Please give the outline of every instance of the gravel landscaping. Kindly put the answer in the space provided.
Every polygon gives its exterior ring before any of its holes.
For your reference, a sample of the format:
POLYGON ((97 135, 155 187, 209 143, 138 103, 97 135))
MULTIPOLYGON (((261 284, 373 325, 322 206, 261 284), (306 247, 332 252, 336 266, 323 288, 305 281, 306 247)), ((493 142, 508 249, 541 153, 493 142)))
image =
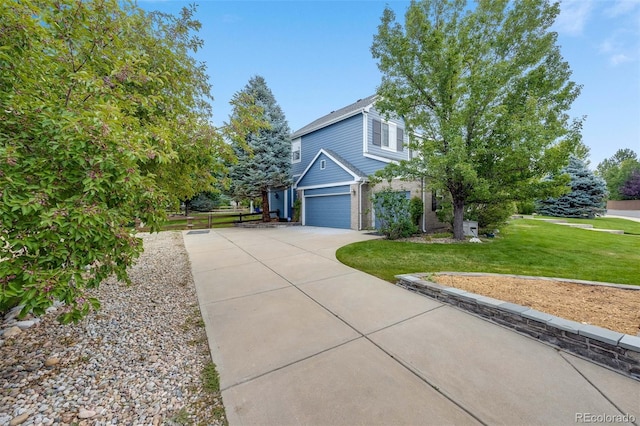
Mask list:
POLYGON ((102 308, 79 323, 65 326, 57 323, 55 310, 40 318, 28 318, 21 323, 8 314, 0 326, 0 425, 155 425, 226 424, 224 409, 217 387, 217 374, 211 361, 206 336, 182 236, 179 232, 165 232, 158 234, 141 234, 146 249, 138 262, 130 271, 132 286, 111 279, 92 292, 102 302, 102 308))

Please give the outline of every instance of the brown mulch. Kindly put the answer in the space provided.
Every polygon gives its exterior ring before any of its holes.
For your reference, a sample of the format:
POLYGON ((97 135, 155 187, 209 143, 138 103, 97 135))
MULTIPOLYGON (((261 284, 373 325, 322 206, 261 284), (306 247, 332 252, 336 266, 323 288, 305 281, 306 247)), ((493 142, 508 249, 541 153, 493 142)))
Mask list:
POLYGON ((640 290, 628 290, 610 287, 565 282, 494 276, 473 277, 449 275, 433 275, 430 280, 438 283, 482 295, 532 308, 552 315, 582 323, 594 325, 635 336, 640 334, 640 290))

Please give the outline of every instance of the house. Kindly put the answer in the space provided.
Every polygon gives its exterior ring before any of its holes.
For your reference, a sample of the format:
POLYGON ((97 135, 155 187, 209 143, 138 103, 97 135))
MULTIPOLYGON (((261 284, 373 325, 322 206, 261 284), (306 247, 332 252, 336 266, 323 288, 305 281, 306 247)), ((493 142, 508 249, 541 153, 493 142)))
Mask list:
MULTIPOLYGON (((392 162, 410 158, 411 153, 407 147, 408 137, 402 119, 385 119, 375 108, 375 94, 330 113, 310 123, 292 134, 292 148, 291 153, 293 184, 290 188, 270 191, 270 210, 278 209, 282 218, 291 218, 293 214, 292 207, 296 198, 301 200, 301 221, 303 225, 352 229, 357 230, 376 228, 375 213, 372 202, 372 195, 388 183, 373 185, 368 177, 392 162)), ((395 180, 391 183, 393 188, 407 193, 407 197, 419 196, 423 201, 425 213, 422 222, 422 231, 442 226, 435 215, 435 204, 421 181, 410 182, 395 180)))

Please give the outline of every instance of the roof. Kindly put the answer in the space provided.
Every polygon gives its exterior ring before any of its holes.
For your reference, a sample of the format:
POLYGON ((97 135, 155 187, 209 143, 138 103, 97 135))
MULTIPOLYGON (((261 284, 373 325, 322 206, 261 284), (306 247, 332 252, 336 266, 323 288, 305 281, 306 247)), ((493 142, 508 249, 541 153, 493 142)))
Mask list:
POLYGON ((354 103, 340 109, 334 111, 310 123, 298 130, 294 132, 291 136, 292 139, 305 135, 340 120, 356 114, 360 112, 369 106, 374 102, 376 95, 372 95, 359 100, 354 103))
POLYGON ((342 157, 333 151, 325 148, 324 150, 329 156, 334 158, 334 160, 340 163, 354 174, 361 178, 366 178, 368 174, 366 174, 354 166, 342 157))

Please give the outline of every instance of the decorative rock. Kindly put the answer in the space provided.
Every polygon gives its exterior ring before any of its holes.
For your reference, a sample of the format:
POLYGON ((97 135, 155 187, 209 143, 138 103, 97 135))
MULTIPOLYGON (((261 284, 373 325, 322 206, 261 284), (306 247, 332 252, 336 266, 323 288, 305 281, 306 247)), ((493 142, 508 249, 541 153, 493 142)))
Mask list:
POLYGON ((9 422, 9 426, 14 426, 19 425, 23 423, 28 419, 30 414, 27 412, 28 413, 24 413, 14 418, 9 422))
POLYGON ((96 412, 91 410, 87 410, 83 408, 81 408, 78 415, 78 418, 83 419, 87 419, 92 417, 96 415, 96 412))
POLYGON ((56 365, 60 362, 60 358, 55 357, 51 357, 46 360, 44 364, 47 367, 51 367, 56 365))
POLYGON ((24 321, 19 321, 14 325, 16 326, 23 330, 26 329, 27 329, 35 325, 37 323, 33 320, 28 320, 24 321))
POLYGON ((20 334, 22 331, 19 327, 15 326, 13 326, 9 328, 5 330, 4 329, 3 337, 5 338, 9 338, 14 337, 20 334))
POLYGON ((4 319, 7 322, 17 317, 17 316, 20 312, 24 306, 22 305, 12 308, 5 316, 4 319))

